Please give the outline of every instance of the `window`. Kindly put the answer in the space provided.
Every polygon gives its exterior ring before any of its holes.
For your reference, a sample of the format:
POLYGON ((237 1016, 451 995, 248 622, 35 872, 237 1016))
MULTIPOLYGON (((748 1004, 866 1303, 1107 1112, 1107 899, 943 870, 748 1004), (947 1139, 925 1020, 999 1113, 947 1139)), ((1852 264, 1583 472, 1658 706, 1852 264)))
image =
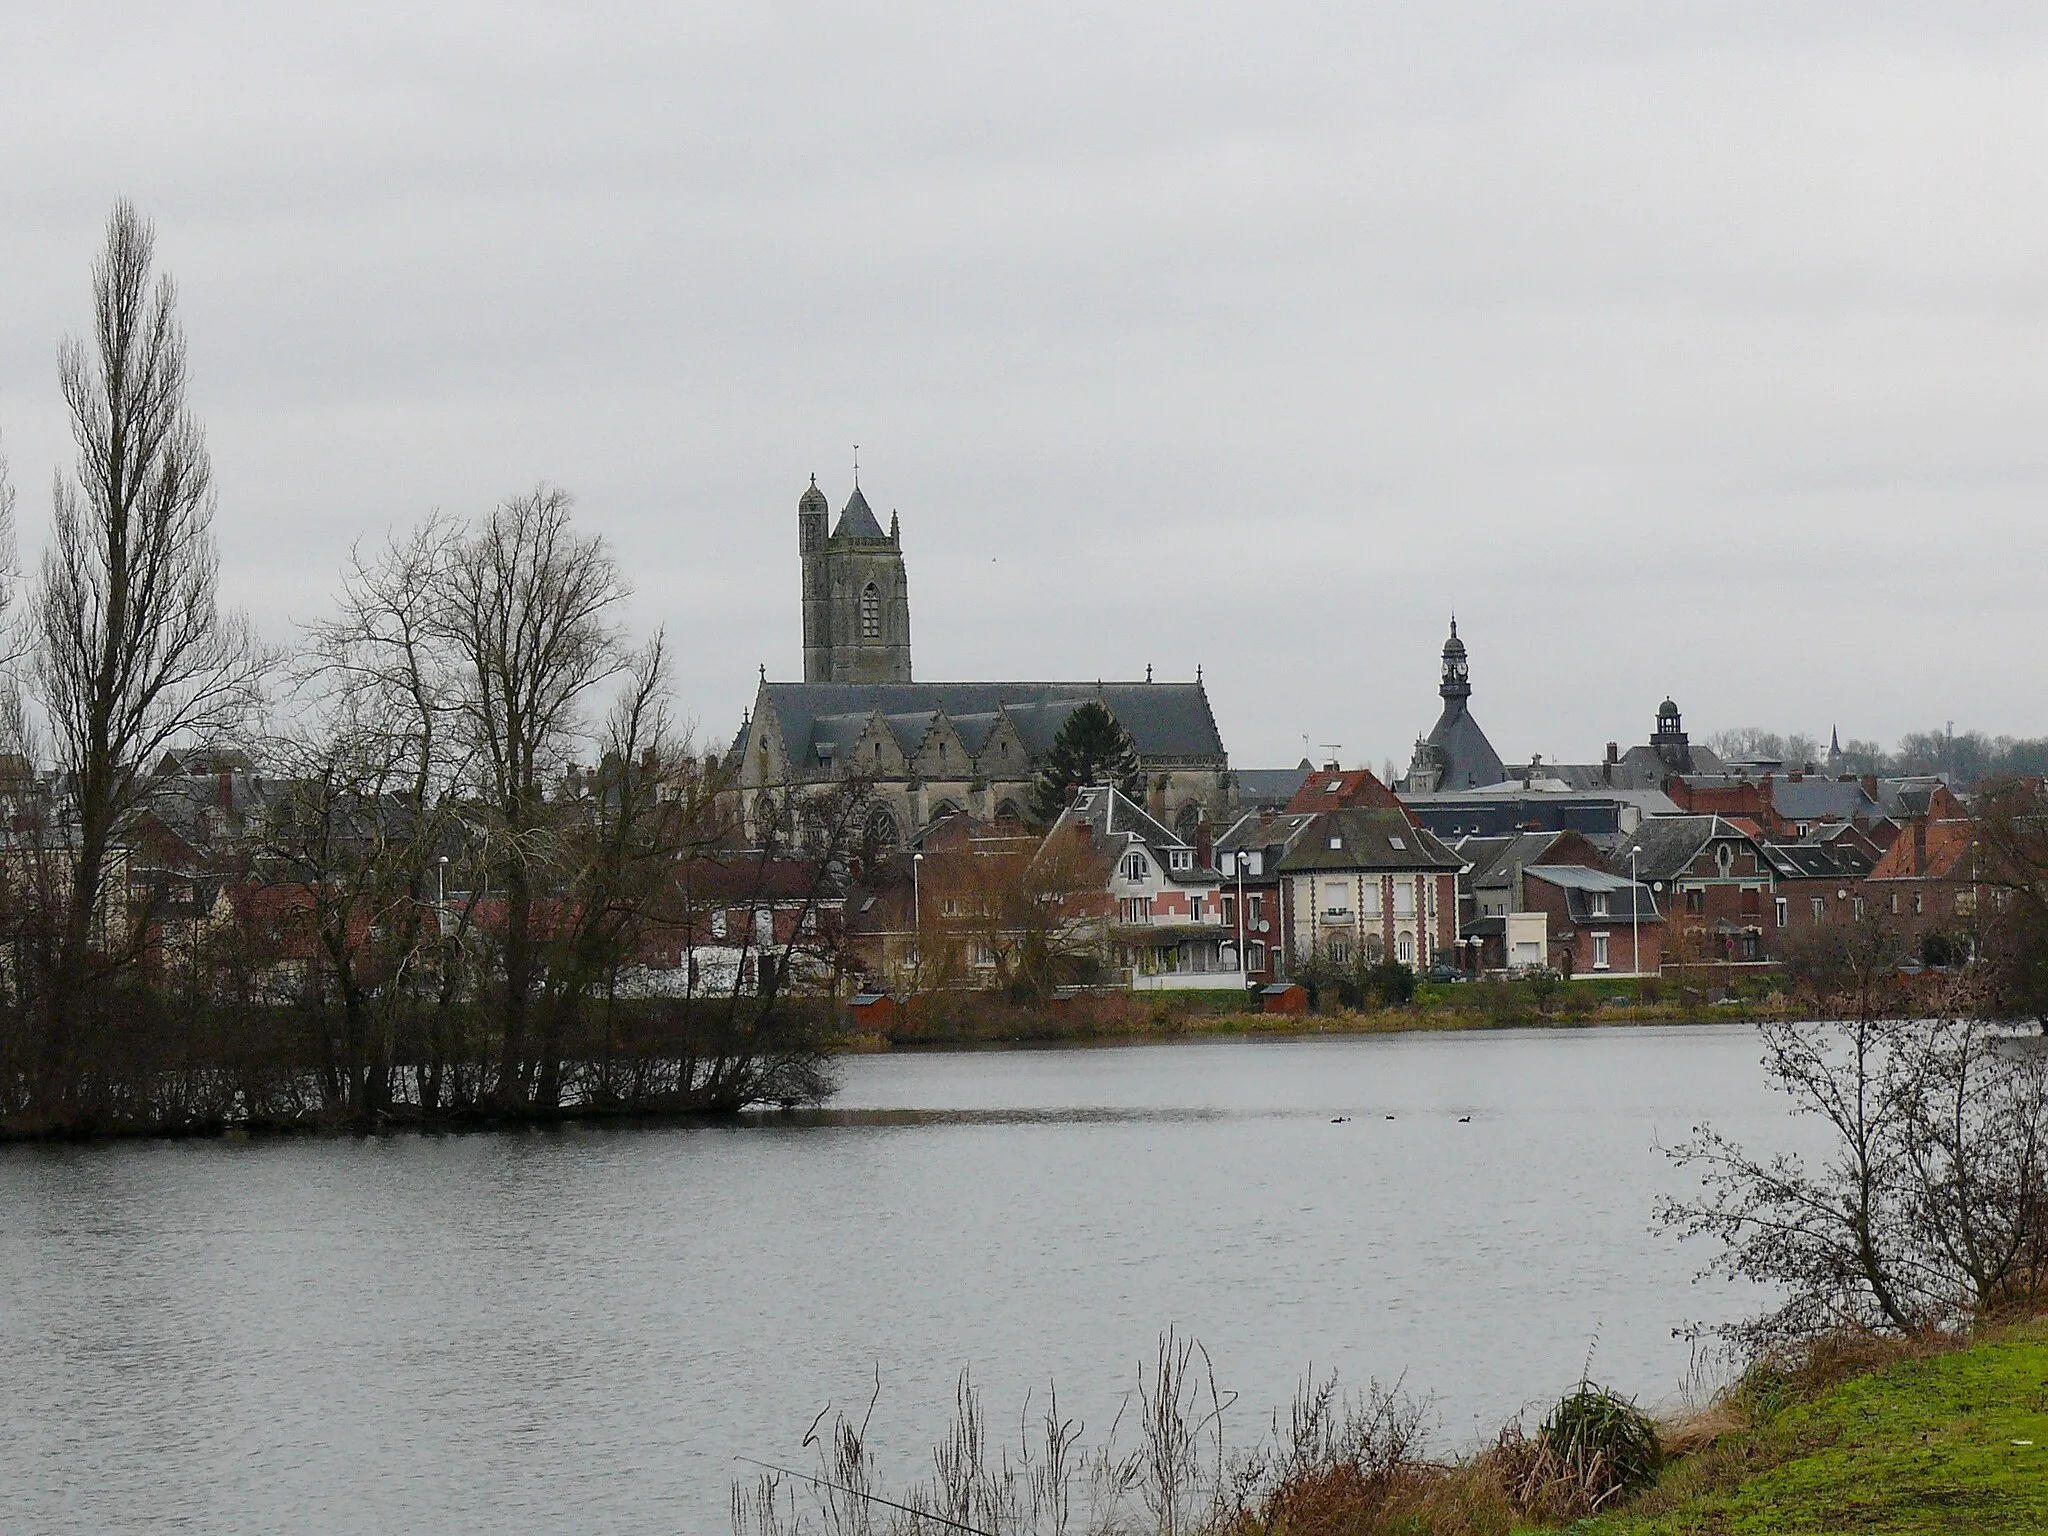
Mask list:
POLYGON ((960 903, 957 898, 947 897, 942 902, 942 915, 946 917, 957 917, 960 912, 960 903))
POLYGON ((1397 951, 1400 961, 1405 964, 1412 964, 1414 957, 1414 939, 1412 935, 1407 933, 1402 933, 1397 940, 1397 951))
POLYGON ((1685 901, 1685 910, 1690 914, 1704 914, 1705 896, 1704 890, 1695 888, 1684 891, 1685 901))
POLYGON ((1825 897, 1815 897, 1811 899, 1812 918, 1817 924, 1825 919, 1825 897))
POLYGON ((1352 952, 1350 937, 1338 934, 1330 937, 1326 944, 1326 954, 1331 964, 1341 966, 1350 963, 1352 952))
POLYGON ((1343 842, 1342 837, 1333 835, 1329 839, 1328 847, 1332 851, 1341 851, 1343 847, 1343 842))
POLYGON ((1377 964, 1383 959, 1384 947, 1381 935, 1375 933, 1367 936, 1365 944, 1365 953, 1368 963, 1377 964))
POLYGON ((1976 893, 1974 889, 1960 889, 1954 892, 1954 910, 1957 916, 1970 916, 1976 914, 1976 893))
POLYGON ((1248 860, 1248 864, 1243 867, 1243 872, 1254 877, 1261 875, 1263 859, 1262 850, 1251 850, 1240 855, 1241 860, 1248 860))
POLYGON ((1786 929, 1789 924, 1789 903, 1788 898, 1778 896, 1775 900, 1775 916, 1777 929, 1786 929))
POLYGON ((1152 903, 1150 897, 1128 897, 1119 899, 1119 922, 1127 926, 1150 924, 1152 918, 1152 903))
POLYGON ((1856 921, 1861 921, 1865 918, 1866 905, 1865 898, 1859 896, 1853 899, 1853 916, 1856 921))
POLYGON ((1223 926, 1234 930, 1237 922, 1235 897, 1225 894, 1221 899, 1221 919, 1223 926))
POLYGON ((1593 940, 1593 968, 1598 969, 1606 969, 1610 967, 1609 948, 1609 935, 1605 933, 1597 933, 1592 936, 1593 940))
POLYGON ((881 637, 880 600, 877 586, 871 582, 864 587, 860 601, 861 640, 865 644, 880 643, 881 637))
POLYGON ((1262 914, 1263 904, 1262 894, 1253 894, 1246 897, 1247 917, 1248 925, 1254 928, 1261 927, 1263 920, 1262 914))
POLYGON ((1406 847, 1404 839, 1398 836, 1389 836, 1389 844, 1393 849, 1405 851, 1406 847))
POLYGON ((1367 877, 1363 884, 1363 913, 1366 917, 1375 918, 1380 915, 1382 908, 1382 887, 1379 877, 1367 877))
POLYGON ((1330 881, 1324 885, 1324 910, 1326 915, 1349 917, 1351 909, 1349 882, 1330 881))
POLYGON ((1600 917, 1610 916, 1609 896, 1607 892, 1597 891, 1590 893, 1591 916, 1600 917))
POLYGON ((1725 843, 1717 845, 1715 852, 1715 860, 1720 875, 1725 878, 1729 875, 1734 861, 1734 851, 1732 845, 1725 843))
POLYGON ((1890 914, 1895 916, 1900 914, 1900 900, 1897 891, 1889 894, 1888 905, 1890 914))
POLYGON ((762 945, 771 945, 774 941, 774 912, 770 910, 756 910, 754 915, 755 933, 755 943, 762 945))
POLYGON ((1192 851, 1183 849, 1169 850, 1169 859, 1171 869, 1184 872, 1193 869, 1193 856, 1192 851))
POLYGON ((1205 902, 1203 897, 1195 896, 1190 899, 1190 907, 1191 921, 1195 923, 1201 923, 1204 919, 1205 902))
POLYGON ((710 913, 709 930, 712 938, 722 940, 727 937, 727 913, 723 910, 717 910, 710 913))
POLYGON ((1254 973, 1263 972, 1266 968, 1267 949, 1263 943, 1254 941, 1246 945, 1246 969, 1254 973))
POLYGON ((1916 891, 1912 898, 1912 909, 1915 916, 1923 913, 1924 907, 1923 894, 1916 891))
POLYGON ((1416 880, 1408 877, 1399 877, 1394 882, 1394 908, 1396 917, 1413 917, 1416 910, 1416 880))
POLYGON ((1125 879, 1136 882, 1146 880, 1150 873, 1149 862, 1142 853, 1133 852, 1126 857, 1122 865, 1122 872, 1125 879))

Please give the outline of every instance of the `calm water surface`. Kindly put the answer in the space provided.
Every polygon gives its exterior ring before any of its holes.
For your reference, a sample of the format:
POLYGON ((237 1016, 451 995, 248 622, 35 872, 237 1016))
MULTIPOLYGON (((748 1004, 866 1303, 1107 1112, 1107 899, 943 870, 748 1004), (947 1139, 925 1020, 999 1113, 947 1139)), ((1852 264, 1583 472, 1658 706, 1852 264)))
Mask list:
POLYGON ((1595 1338, 1594 1372, 1652 1400, 1672 1394, 1688 1362, 1673 1327, 1747 1310, 1756 1299, 1689 1282, 1702 1257, 1648 1231, 1652 1203, 1676 1178, 1656 1151, 1704 1117, 1758 1145, 1789 1146, 1803 1133, 1765 1089, 1752 1030, 1722 1026, 1236 1043, 854 1059, 831 1113, 733 1128, 259 1144, 164 1144, 0 1152, 0 1531, 723 1531, 735 1454, 796 1461, 802 1432, 827 1400, 860 1408, 882 1378, 873 1434, 891 1467, 920 1475, 961 1366, 971 1363, 998 1426, 1048 1381, 1098 1431, 1168 1325, 1205 1343, 1249 1440, 1309 1366, 1431 1393, 1446 1442, 1461 1443, 1575 1379, 1595 1338))

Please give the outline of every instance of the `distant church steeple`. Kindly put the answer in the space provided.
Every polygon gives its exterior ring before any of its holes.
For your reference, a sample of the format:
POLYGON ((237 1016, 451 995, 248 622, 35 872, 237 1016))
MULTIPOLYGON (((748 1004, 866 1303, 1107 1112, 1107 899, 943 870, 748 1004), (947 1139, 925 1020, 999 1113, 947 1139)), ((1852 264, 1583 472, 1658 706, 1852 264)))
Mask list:
POLYGON ((899 521, 893 514, 889 531, 884 533, 857 482, 828 536, 829 504, 814 477, 798 503, 799 543, 802 565, 802 600, 805 680, 811 682, 911 682, 909 609, 899 521))

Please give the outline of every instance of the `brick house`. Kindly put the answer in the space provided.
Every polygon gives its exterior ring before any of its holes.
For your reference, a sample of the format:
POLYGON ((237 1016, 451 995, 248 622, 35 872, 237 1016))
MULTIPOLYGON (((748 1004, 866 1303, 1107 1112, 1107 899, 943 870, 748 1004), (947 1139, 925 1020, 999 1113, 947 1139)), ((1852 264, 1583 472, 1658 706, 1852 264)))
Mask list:
POLYGON ((1549 965, 1566 976, 1600 974, 1653 975, 1661 969, 1664 920, 1647 885, 1597 869, 1568 864, 1532 864, 1522 871, 1523 904, 1516 910, 1546 914, 1549 965))
POLYGON ((1929 801, 1928 814, 1911 820, 1872 870, 1865 884, 1875 911, 1905 937, 1922 945, 1930 934, 1948 935, 1968 947, 1974 945, 1980 914, 1993 892, 1970 818, 1958 800, 1944 787, 1929 801))
POLYGON ((1433 835, 1418 828, 1399 807, 1329 811, 1316 815, 1299 831, 1277 864, 1283 885, 1282 908, 1289 958, 1297 964, 1316 954, 1338 965, 1391 958, 1418 968, 1455 957, 1458 938, 1458 876, 1464 860, 1433 835))
POLYGON ((1626 837, 1611 857, 1612 867, 1646 881, 1668 920, 1660 941, 1665 962, 1767 963, 1769 959, 1768 930, 1775 920, 1776 871, 1756 837, 1726 817, 1712 814, 1648 818, 1626 837))
POLYGON ((1316 820, 1314 814, 1248 813, 1233 823, 1215 843, 1225 925, 1241 945, 1248 985, 1272 984, 1288 975, 1286 914, 1280 862, 1294 842, 1316 820))
POLYGON ((1862 842, 1845 838, 1797 843, 1761 842, 1761 846, 1775 873, 1766 933, 1766 951, 1775 959, 1783 956, 1818 929, 1864 920, 1869 904, 1864 882, 1875 862, 1862 842))
POLYGON ((1103 932, 1108 962, 1133 990, 1244 988, 1245 978, 1239 967, 1234 922, 1226 924, 1221 875, 1214 866, 1207 822, 1197 823, 1194 842, 1183 839, 1113 786, 1093 786, 1080 790, 1048 832, 1046 840, 1085 838, 1107 867, 1106 893, 1111 900, 1103 932))

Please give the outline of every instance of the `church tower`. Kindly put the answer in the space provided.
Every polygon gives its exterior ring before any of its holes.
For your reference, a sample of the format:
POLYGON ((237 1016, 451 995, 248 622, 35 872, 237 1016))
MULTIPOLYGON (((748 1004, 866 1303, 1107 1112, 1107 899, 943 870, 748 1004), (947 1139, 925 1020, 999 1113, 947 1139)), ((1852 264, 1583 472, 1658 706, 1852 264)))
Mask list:
POLYGON ((802 601, 805 680, 809 682, 906 683, 912 682, 907 584, 897 519, 883 532, 857 483, 833 530, 827 535, 828 505, 814 478, 799 502, 798 519, 803 588, 802 601))

